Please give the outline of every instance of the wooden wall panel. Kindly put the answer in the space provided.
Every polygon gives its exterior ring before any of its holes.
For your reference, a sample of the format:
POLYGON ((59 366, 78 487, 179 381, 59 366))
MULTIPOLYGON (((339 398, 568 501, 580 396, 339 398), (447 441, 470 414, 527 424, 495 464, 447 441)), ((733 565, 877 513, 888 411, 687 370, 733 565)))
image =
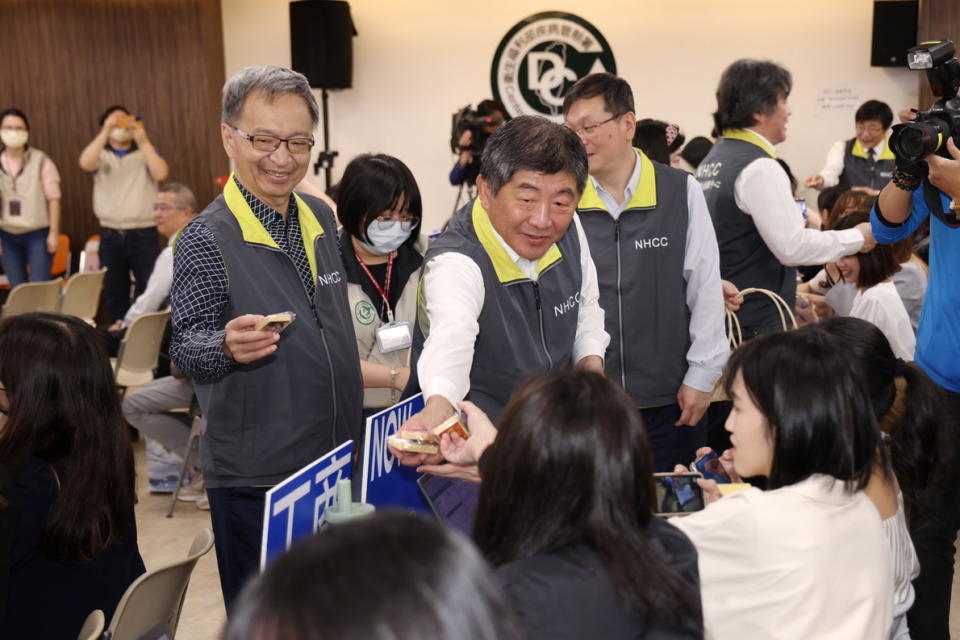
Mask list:
MULTIPOLYGON (((951 40, 960 47, 960 0, 921 0, 918 19, 918 43, 927 40, 951 40)), ((924 73, 917 72, 919 79, 919 108, 926 109, 931 105, 934 100, 924 73)))
POLYGON ((0 110, 9 106, 24 110, 31 123, 31 143, 49 154, 61 171, 63 194, 63 230, 70 236, 76 259, 85 239, 99 230, 92 209, 92 179, 76 165, 79 153, 98 131, 98 119, 105 107, 120 103, 143 118, 150 139, 171 166, 168 180, 181 182, 193 189, 202 207, 218 194, 213 179, 229 169, 218 131, 220 107, 219 92, 224 80, 223 40, 219 0, 0 0, 0 21, 4 31, 0 45, 0 110))

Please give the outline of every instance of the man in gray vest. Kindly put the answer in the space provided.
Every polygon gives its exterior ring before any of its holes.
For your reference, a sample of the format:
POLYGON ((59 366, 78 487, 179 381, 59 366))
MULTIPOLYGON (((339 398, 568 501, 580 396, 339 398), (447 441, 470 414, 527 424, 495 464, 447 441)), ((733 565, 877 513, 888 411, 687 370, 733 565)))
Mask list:
POLYGON ((178 367, 193 378, 205 421, 201 445, 201 463, 210 505, 222 588, 228 610, 248 577, 258 571, 265 491, 349 438, 361 443, 362 384, 334 218, 328 206, 316 198, 293 193, 308 168, 318 114, 317 103, 304 75, 279 67, 250 67, 240 71, 224 85, 221 133, 226 151, 236 168, 221 194, 180 235, 175 246, 171 357, 178 367), (265 315, 291 311, 297 317, 281 332, 257 326, 265 315))
POLYGON ((807 178, 805 182, 806 186, 821 189, 841 184, 851 188, 859 188, 877 195, 890 179, 895 168, 895 157, 888 145, 887 134, 893 120, 893 112, 887 104, 877 100, 868 100, 859 107, 855 114, 855 138, 837 141, 828 152, 825 163, 820 172, 807 178))
POLYGON ((707 440, 703 417, 709 405, 711 393, 730 352, 724 329, 724 303, 721 287, 717 243, 700 186, 690 174, 653 161, 632 145, 636 125, 632 90, 626 81, 607 72, 588 75, 571 87, 562 104, 566 126, 578 134, 588 153, 590 175, 577 209, 596 265, 606 329, 612 338, 605 358, 607 374, 623 386, 640 408, 650 435, 657 471, 671 471, 675 464, 689 464, 707 440))
MULTIPOLYGON (((743 59, 732 63, 723 73, 716 93, 718 106, 713 116, 720 138, 700 165, 697 172, 713 222, 719 247, 721 277, 741 289, 756 287, 772 290, 782 296, 790 307, 794 307, 797 281, 795 266, 821 264, 862 251, 869 251, 875 245, 868 222, 844 231, 820 231, 807 228, 794 200, 787 175, 776 161, 774 146, 786 140, 787 122, 791 113, 787 101, 792 85, 790 71, 772 62, 743 59)), ((767 298, 747 297, 738 315, 746 339, 781 327, 780 315, 767 298)))
MULTIPOLYGON (((426 408, 406 422, 404 429, 430 429, 453 414, 454 408, 465 398, 475 403, 496 423, 516 385, 531 375, 575 366, 600 372, 609 338, 603 327, 603 310, 599 307, 596 273, 588 245, 574 213, 587 177, 587 157, 574 133, 541 117, 522 116, 509 121, 492 134, 485 147, 477 184, 479 196, 455 214, 445 232, 432 243, 426 255, 413 347, 408 392, 423 390, 426 408)), ((395 452, 404 464, 417 464, 425 459, 423 455, 395 452)))

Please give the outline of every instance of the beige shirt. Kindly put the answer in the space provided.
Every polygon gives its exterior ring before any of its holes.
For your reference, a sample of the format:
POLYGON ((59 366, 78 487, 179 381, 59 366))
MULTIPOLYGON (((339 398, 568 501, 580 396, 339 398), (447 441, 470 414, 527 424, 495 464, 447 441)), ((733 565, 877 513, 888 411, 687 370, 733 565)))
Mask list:
POLYGON ((778 639, 875 640, 887 638, 892 621, 893 581, 890 549, 884 535, 879 513, 863 492, 847 493, 842 483, 829 476, 817 475, 793 485, 765 492, 754 489, 734 493, 689 516, 669 520, 688 535, 697 548, 706 636, 714 640, 778 639))
POLYGON ((122 157, 106 148, 100 152, 98 169, 94 177, 93 202, 94 212, 103 227, 124 230, 153 227, 155 223, 152 209, 158 188, 157 183, 149 173, 144 152, 140 150, 130 151, 122 157))

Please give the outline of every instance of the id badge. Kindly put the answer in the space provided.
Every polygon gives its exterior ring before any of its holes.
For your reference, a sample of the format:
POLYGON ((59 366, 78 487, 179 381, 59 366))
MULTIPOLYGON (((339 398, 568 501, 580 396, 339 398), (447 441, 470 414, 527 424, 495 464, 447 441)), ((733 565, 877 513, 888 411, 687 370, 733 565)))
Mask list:
POLYGON ((412 345, 412 324, 409 322, 389 322, 376 329, 375 333, 377 346, 381 353, 387 353, 410 348, 412 345))
POLYGON ((16 217, 21 215, 21 202, 18 200, 10 200, 9 203, 9 213, 11 217, 16 217))

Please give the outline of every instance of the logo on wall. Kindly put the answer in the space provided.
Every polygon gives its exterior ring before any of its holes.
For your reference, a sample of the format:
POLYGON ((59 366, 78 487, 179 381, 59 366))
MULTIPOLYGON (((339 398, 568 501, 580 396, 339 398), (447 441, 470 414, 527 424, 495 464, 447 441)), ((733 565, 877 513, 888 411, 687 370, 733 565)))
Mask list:
POLYGON ((516 24, 502 39, 495 54, 491 71, 491 80, 494 97, 502 101, 511 116, 526 115, 544 115, 559 121, 562 115, 563 97, 571 85, 581 78, 592 73, 605 72, 616 73, 616 65, 612 51, 602 34, 591 24, 578 16, 563 12, 543 12, 528 17, 516 24))

